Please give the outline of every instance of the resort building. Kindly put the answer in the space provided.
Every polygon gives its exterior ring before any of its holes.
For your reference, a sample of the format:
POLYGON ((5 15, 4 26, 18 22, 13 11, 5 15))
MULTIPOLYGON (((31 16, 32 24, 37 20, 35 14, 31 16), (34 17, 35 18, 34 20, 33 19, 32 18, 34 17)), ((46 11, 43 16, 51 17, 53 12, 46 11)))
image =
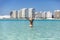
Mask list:
POLYGON ((14 10, 10 12, 10 18, 15 18, 13 19, 17 18, 17 12, 18 11, 14 10))
POLYGON ((18 19, 22 18, 22 10, 18 10, 18 14, 16 15, 18 15, 18 19))
POLYGON ((35 19, 39 18, 38 17, 38 12, 35 12, 35 19))
POLYGON ((39 18, 38 17, 38 12, 35 12, 35 19, 39 18))
POLYGON ((43 13, 42 11, 42 18, 45 19, 46 19, 46 16, 47 14, 45 10, 43 13))
POLYGON ((27 8, 23 8, 22 10, 21 8, 21 17, 24 18, 28 17, 28 9, 27 8))
POLYGON ((39 12, 35 12, 35 19, 42 19, 42 12, 41 11, 39 12))
POLYGON ((39 15, 40 20, 42 17, 43 19, 42 15, 42 11, 40 11, 39 13, 40 17, 39 15))
POLYGON ((60 19, 60 10, 55 10, 54 13, 54 18, 59 19, 60 19))
POLYGON ((52 14, 49 10, 46 15, 47 20, 48 19, 52 19, 52 14))
POLYGON ((34 20, 35 16, 35 9, 33 8, 29 8, 28 11, 28 16, 29 18, 33 18, 34 20))

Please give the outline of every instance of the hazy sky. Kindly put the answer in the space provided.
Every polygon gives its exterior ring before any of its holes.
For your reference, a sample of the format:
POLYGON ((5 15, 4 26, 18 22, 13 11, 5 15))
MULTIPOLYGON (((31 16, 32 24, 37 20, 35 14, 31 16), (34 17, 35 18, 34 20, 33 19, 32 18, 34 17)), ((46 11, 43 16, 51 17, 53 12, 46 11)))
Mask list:
POLYGON ((38 11, 53 11, 59 9, 60 11, 60 0, 0 0, 0 15, 4 15, 9 14, 10 11, 13 10, 18 10, 22 8, 35 8, 37 12, 38 11))

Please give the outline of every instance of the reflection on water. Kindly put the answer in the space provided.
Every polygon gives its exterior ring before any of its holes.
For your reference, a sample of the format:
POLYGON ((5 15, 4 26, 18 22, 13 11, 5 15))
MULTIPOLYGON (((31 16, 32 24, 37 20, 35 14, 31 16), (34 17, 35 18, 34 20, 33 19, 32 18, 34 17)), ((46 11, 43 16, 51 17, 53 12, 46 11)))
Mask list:
POLYGON ((34 23, 33 28, 30 28, 29 25, 29 21, 25 21, 21 20, 22 21, 0 21, 0 40, 60 40, 60 21, 54 21, 50 20, 52 21, 47 20, 46 22, 46 20, 40 21, 34 21, 34 23))

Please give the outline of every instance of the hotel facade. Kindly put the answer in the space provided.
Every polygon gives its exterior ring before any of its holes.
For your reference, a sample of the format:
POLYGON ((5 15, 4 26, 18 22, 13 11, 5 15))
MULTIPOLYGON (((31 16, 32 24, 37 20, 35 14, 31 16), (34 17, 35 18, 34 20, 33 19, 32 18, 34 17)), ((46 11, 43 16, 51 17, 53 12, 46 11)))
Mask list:
POLYGON ((47 20, 48 19, 52 19, 52 14, 49 10, 46 15, 47 20))
POLYGON ((28 18, 33 18, 34 20, 35 16, 35 9, 33 8, 29 8, 28 11, 28 18))
POLYGON ((17 12, 18 11, 14 10, 10 12, 10 18, 17 18, 17 12))
POLYGON ((54 18, 56 19, 60 19, 60 10, 55 10, 54 13, 54 18))

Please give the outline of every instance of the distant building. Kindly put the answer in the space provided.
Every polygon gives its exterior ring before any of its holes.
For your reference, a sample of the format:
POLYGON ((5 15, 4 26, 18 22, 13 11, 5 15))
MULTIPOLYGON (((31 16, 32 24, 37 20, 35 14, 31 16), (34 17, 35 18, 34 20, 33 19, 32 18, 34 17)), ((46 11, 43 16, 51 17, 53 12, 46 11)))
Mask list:
POLYGON ((46 15, 47 20, 48 19, 51 19, 52 18, 52 14, 49 10, 46 15))
POLYGON ((17 18, 17 12, 18 11, 14 10, 10 12, 10 17, 13 18, 17 18))
POLYGON ((45 10, 43 13, 42 11, 42 18, 45 19, 46 19, 47 12, 46 14, 45 10))
POLYGON ((22 10, 18 10, 18 14, 16 15, 18 15, 18 19, 22 18, 22 10))
POLYGON ((41 11, 39 12, 35 12, 35 19, 41 19, 42 17, 42 12, 41 11))
POLYGON ((40 15, 39 18, 43 18, 42 15, 42 11, 40 11, 39 14, 40 15))
POLYGON ((35 19, 36 19, 40 18, 38 16, 38 12, 35 12, 35 19))
POLYGON ((28 9, 26 8, 21 9, 22 12, 21 17, 24 18, 28 17, 28 9))
POLYGON ((35 9, 33 8, 29 8, 28 11, 28 17, 31 18, 35 18, 35 9))
POLYGON ((60 10, 55 10, 54 13, 54 18, 59 19, 60 19, 60 10))

